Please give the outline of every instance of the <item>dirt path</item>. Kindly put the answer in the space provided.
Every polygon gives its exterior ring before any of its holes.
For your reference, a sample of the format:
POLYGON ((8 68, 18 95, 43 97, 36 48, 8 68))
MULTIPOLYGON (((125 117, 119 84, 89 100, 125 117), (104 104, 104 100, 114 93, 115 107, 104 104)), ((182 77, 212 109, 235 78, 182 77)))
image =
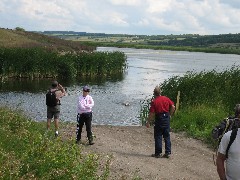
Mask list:
MULTIPOLYGON (((170 159, 162 158, 154 158, 150 156, 154 151, 153 128, 140 127, 136 126, 131 127, 119 126, 102 126, 93 126, 93 132, 96 136, 94 140, 95 144, 91 146, 83 146, 84 151, 99 153, 105 155, 113 155, 113 160, 110 168, 111 174, 110 179, 131 179, 138 176, 145 180, 160 180, 164 179, 171 180, 181 179, 188 180, 215 180, 219 178, 216 171, 216 167, 213 163, 212 156, 214 152, 201 142, 184 136, 185 135, 178 134, 171 132, 172 152, 170 159)), ((75 127, 71 127, 72 135, 75 136, 75 127)), ((82 137, 86 136, 85 128, 82 137)))

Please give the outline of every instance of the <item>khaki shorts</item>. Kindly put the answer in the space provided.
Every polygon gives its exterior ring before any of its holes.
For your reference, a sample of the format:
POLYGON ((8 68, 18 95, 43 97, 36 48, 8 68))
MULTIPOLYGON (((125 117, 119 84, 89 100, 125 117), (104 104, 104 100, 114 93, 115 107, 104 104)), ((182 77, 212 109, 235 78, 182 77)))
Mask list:
POLYGON ((59 119, 60 113, 60 105, 58 105, 54 107, 47 107, 47 117, 48 119, 52 119, 54 116, 54 119, 59 119))

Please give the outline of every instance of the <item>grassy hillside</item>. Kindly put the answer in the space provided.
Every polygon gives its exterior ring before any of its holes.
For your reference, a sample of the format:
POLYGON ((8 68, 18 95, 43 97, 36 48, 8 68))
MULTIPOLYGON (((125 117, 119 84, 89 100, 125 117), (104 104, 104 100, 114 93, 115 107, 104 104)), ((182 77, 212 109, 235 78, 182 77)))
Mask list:
POLYGON ((32 47, 42 47, 50 50, 63 51, 92 51, 96 48, 93 46, 88 46, 84 45, 80 42, 75 42, 62 39, 54 37, 50 37, 42 34, 32 32, 28 32, 23 30, 17 30, 5 29, 1 28, 0 31, 0 47, 12 48, 15 47, 27 48, 32 47))

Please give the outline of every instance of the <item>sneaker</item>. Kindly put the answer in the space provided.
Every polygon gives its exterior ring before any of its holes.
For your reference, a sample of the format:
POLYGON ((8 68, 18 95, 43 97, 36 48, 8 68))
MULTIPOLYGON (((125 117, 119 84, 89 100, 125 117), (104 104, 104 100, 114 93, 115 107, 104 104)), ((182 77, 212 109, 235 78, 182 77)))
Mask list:
POLYGON ((161 158, 161 154, 152 154, 151 157, 160 158, 161 158))
POLYGON ((170 154, 165 154, 161 157, 164 158, 170 158, 170 154))
POLYGON ((55 137, 58 137, 59 134, 57 130, 55 133, 55 137))

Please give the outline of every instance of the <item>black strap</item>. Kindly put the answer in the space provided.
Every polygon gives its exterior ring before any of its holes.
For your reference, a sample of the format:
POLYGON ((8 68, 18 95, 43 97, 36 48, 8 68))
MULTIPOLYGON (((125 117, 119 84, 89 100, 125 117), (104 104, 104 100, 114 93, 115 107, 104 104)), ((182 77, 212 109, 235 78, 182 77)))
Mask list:
POLYGON ((230 148, 230 147, 234 141, 236 137, 238 129, 238 128, 234 129, 233 129, 231 134, 229 143, 226 150, 226 156, 225 154, 226 158, 228 158, 228 152, 230 148))

